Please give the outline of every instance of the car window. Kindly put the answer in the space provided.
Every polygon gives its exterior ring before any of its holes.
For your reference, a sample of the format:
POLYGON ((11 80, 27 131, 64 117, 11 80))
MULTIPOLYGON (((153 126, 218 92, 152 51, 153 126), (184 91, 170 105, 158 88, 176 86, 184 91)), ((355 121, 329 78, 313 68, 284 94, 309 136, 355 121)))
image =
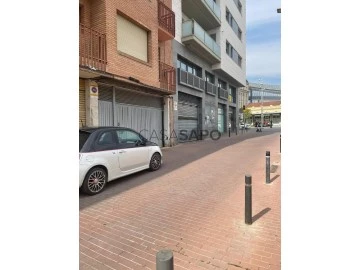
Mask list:
POLYGON ((87 132, 81 131, 79 131, 79 150, 80 152, 83 147, 85 143, 88 139, 91 134, 87 132))
POLYGON ((142 141, 143 141, 139 135, 139 134, 129 130, 117 130, 116 132, 121 149, 122 148, 124 148, 135 147, 137 142, 142 141))
POLYGON ((98 151, 111 150, 116 148, 117 144, 115 137, 113 135, 113 131, 105 131, 99 136, 95 144, 95 150, 98 151))

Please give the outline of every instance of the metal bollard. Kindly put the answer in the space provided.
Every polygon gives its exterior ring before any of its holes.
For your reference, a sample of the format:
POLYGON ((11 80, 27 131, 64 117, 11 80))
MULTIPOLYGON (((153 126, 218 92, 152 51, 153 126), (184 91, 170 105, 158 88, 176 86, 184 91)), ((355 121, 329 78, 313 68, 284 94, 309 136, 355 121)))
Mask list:
POLYGON ((230 133, 231 131, 229 126, 229 128, 229 136, 230 138, 230 133))
POLYGON ((281 152, 281 133, 280 135, 280 154, 281 152))
POLYGON ((249 225, 253 224, 252 223, 252 179, 251 175, 245 175, 245 223, 249 225))
POLYGON ((174 270, 174 267, 173 254, 171 250, 160 250, 156 255, 156 270, 174 270))
POLYGON ((266 184, 269 184, 270 182, 270 151, 266 151, 266 184))
POLYGON ((238 127, 235 127, 236 135, 238 135, 237 128, 238 127))

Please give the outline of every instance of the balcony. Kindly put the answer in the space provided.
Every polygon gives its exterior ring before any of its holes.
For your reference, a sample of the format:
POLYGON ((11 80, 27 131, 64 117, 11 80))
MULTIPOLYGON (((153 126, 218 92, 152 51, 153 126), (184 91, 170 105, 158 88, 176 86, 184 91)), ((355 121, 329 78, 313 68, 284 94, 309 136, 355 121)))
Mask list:
POLYGON ((80 24, 79 35, 79 66, 85 66, 93 70, 106 71, 107 58, 106 53, 106 35, 98 32, 87 26, 80 24))
POLYGON ((164 89, 171 93, 171 94, 175 94, 176 92, 176 81, 175 68, 171 66, 159 61, 159 74, 160 88, 164 89))
POLYGON ((205 91, 205 81, 201 78, 194 75, 193 74, 178 68, 179 84, 187 86, 195 89, 201 91, 205 91))
POLYGON ((194 53, 203 58, 211 64, 220 63, 221 60, 220 47, 200 25, 196 21, 192 20, 188 20, 182 24, 182 43, 189 46, 188 47, 190 51, 191 49, 194 53))
POLYGON ((212 0, 182 0, 182 9, 187 17, 195 19, 204 29, 208 31, 208 30, 213 29, 221 25, 221 16, 220 7, 212 0))
POLYGON ((206 93, 207 93, 211 95, 215 95, 214 96, 216 95, 216 91, 217 87, 213 84, 209 82, 206 82, 206 93))
POLYGON ((162 2, 158 0, 158 24, 159 22, 158 39, 160 41, 165 41, 173 39, 175 36, 175 15, 173 11, 162 2))
POLYGON ((219 93, 218 97, 225 100, 228 100, 228 91, 224 89, 219 87, 218 89, 218 93, 219 93))

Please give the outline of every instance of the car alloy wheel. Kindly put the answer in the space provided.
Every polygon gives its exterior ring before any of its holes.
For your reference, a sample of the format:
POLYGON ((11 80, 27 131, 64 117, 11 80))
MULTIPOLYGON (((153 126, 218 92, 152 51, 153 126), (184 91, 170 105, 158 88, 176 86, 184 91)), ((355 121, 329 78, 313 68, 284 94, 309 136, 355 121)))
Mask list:
POLYGON ((150 170, 154 171, 159 169, 161 165, 161 157, 159 153, 154 153, 150 161, 150 170))
POLYGON ((83 184, 82 189, 86 194, 93 195, 99 193, 103 190, 106 184, 107 180, 107 175, 106 171, 102 168, 97 167, 90 170, 87 175, 85 179, 83 184))

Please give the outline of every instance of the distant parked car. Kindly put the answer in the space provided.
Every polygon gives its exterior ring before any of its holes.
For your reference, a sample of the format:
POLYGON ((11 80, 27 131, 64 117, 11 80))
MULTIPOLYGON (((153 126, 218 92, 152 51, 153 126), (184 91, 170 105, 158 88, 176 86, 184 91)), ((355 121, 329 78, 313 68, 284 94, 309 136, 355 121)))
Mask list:
POLYGON ((108 182, 127 175, 143 170, 148 169, 152 171, 158 170, 162 163, 162 153, 160 147, 156 144, 147 140, 140 134, 132 129, 117 127, 101 127, 99 128, 83 128, 79 130, 79 186, 82 191, 90 195, 94 195, 100 193, 105 187, 108 182))
POLYGON ((240 127, 241 129, 245 129, 249 128, 249 124, 245 123, 240 123, 240 127))

